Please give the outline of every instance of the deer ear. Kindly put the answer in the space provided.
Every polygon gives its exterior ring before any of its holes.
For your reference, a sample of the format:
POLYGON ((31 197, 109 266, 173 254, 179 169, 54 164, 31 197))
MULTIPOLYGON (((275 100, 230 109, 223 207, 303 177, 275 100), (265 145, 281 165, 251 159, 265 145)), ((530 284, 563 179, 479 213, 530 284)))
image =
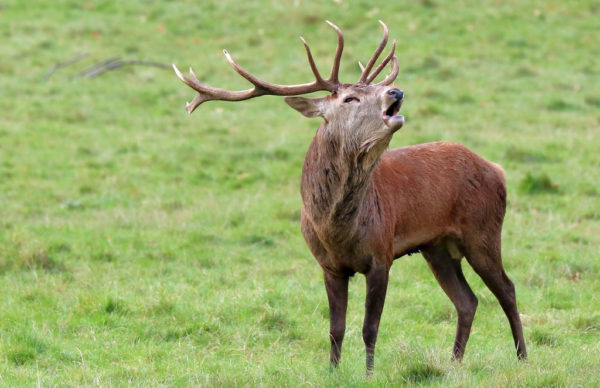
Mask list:
POLYGON ((323 102, 324 98, 317 98, 295 97, 286 97, 285 102, 290 106, 302 114, 307 117, 316 117, 324 115, 323 110, 323 102))

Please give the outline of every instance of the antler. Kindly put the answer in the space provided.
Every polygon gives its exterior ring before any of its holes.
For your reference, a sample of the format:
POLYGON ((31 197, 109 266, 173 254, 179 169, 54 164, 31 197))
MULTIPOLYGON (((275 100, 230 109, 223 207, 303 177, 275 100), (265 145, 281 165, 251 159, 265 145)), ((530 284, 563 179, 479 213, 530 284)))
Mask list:
POLYGON ((190 74, 192 79, 185 77, 174 64, 172 65, 175 72, 180 79, 190 87, 198 92, 198 93, 191 102, 186 103, 186 109, 190 115, 198 106, 204 102, 212 100, 233 101, 240 101, 264 95, 270 95, 287 96, 304 94, 319 91, 328 91, 332 92, 338 89, 340 84, 338 76, 344 41, 342 32, 338 27, 329 21, 325 22, 336 31, 338 38, 338 43, 330 78, 323 79, 316 66, 309 47, 304 38, 300 37, 305 47, 309 63, 312 71, 315 77, 315 81, 309 83, 293 85, 283 85, 275 84, 261 80, 247 71, 235 62, 227 50, 223 50, 225 57, 237 73, 254 85, 251 89, 236 91, 212 87, 201 83, 196 76, 190 67, 190 74))
POLYGON ((397 58, 394 54, 395 53, 396 41, 393 42, 390 52, 373 73, 369 75, 370 72, 387 43, 388 39, 388 27, 380 20, 379 20, 384 32, 382 40, 369 61, 364 68, 360 62, 359 63, 362 73, 358 83, 368 85, 373 81, 392 59, 392 72, 381 82, 376 85, 389 85, 394 81, 398 74, 399 69, 398 65, 397 58))

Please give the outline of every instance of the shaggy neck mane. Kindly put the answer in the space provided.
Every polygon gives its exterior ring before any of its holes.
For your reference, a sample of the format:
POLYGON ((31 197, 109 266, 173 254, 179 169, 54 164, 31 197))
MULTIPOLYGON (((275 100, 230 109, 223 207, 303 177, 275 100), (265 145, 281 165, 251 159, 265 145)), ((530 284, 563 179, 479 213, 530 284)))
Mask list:
POLYGON ((333 131, 329 128, 327 123, 323 123, 319 129, 308 150, 303 167, 301 190, 305 210, 315 227, 323 232, 329 234, 330 239, 337 240, 351 238, 356 234, 362 206, 374 201, 367 201, 367 196, 376 196, 371 177, 372 172, 376 165, 380 154, 375 161, 366 148, 362 145, 340 136, 341 131, 333 131))

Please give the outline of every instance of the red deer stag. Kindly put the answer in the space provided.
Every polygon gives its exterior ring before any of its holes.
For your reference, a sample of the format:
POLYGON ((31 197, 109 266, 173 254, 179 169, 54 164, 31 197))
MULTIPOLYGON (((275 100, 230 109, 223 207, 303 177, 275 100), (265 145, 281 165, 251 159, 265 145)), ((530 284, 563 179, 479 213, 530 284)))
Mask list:
POLYGON ((443 289, 457 309, 458 321, 452 355, 457 361, 463 357, 478 302, 463 275, 460 259, 465 258, 497 298, 509 321, 518 357, 526 359, 526 349, 513 284, 504 271, 501 258, 501 230, 505 212, 506 188, 503 170, 499 165, 486 161, 462 145, 454 143, 438 142, 387 150, 392 135, 403 126, 404 116, 398 115, 403 99, 403 92, 391 85, 399 71, 394 42, 388 56, 371 72, 388 39, 388 29, 383 22, 383 39, 366 65, 358 82, 353 84, 340 83, 338 75, 343 48, 343 36, 340 28, 327 21, 337 34, 338 43, 331 75, 325 80, 318 71, 308 45, 301 37, 315 81, 306 84, 280 85, 263 81, 239 66, 225 49, 224 54, 234 70, 255 86, 239 92, 202 85, 190 68, 191 80, 173 66, 178 77, 199 94, 186 107, 189 113, 208 100, 240 101, 264 95, 291 96, 326 90, 332 94, 321 98, 287 97, 285 102, 307 117, 320 117, 324 119, 307 151, 302 173, 301 186, 302 207, 301 230, 310 249, 323 270, 330 311, 330 362, 333 367, 339 363, 345 328, 349 277, 358 272, 366 276, 366 309, 362 333, 366 349, 366 370, 369 375, 373 369, 375 346, 388 283, 389 270, 394 260, 406 254, 420 251, 443 289), (392 73, 379 83, 372 83, 389 62, 392 73))

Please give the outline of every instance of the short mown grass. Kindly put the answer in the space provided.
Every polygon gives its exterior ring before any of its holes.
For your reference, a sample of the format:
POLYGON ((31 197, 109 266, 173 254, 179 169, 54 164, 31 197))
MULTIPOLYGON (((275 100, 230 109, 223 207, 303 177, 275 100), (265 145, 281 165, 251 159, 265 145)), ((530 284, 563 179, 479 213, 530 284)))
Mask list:
POLYGON ((1 386, 462 386, 594 386, 600 379, 600 187, 600 146, 598 6, 594 1, 563 2, 389 1, 180 1, 7 1, 0 4, 0 373, 1 386), (330 19, 343 29, 347 40, 340 77, 350 83, 359 77, 358 61, 369 57, 381 37, 377 19, 385 20, 398 44, 400 71, 397 83, 405 92, 406 126, 394 136, 392 147, 437 140, 458 141, 505 168, 509 192, 503 244, 505 268, 515 284, 530 357, 526 363, 517 362, 508 323, 497 301, 467 265, 464 272, 480 302, 464 361, 460 364, 449 361, 457 314, 418 254, 400 259, 394 264, 379 337, 373 379, 365 379, 361 327, 365 289, 361 275, 351 280, 347 332, 340 368, 328 369, 328 310, 321 272, 301 237, 299 182, 304 153, 320 122, 302 118, 275 96, 238 103, 210 102, 188 117, 183 107, 194 95, 170 70, 134 64, 90 78, 80 76, 87 68, 112 56, 192 67, 207 84, 234 89, 246 88, 248 84, 229 68, 220 51, 226 47, 242 65, 259 76, 277 83, 306 83, 312 78, 298 35, 306 37, 324 74, 330 66, 336 36, 323 21, 330 19), (85 53, 89 55, 50 73, 52 66, 85 53))

